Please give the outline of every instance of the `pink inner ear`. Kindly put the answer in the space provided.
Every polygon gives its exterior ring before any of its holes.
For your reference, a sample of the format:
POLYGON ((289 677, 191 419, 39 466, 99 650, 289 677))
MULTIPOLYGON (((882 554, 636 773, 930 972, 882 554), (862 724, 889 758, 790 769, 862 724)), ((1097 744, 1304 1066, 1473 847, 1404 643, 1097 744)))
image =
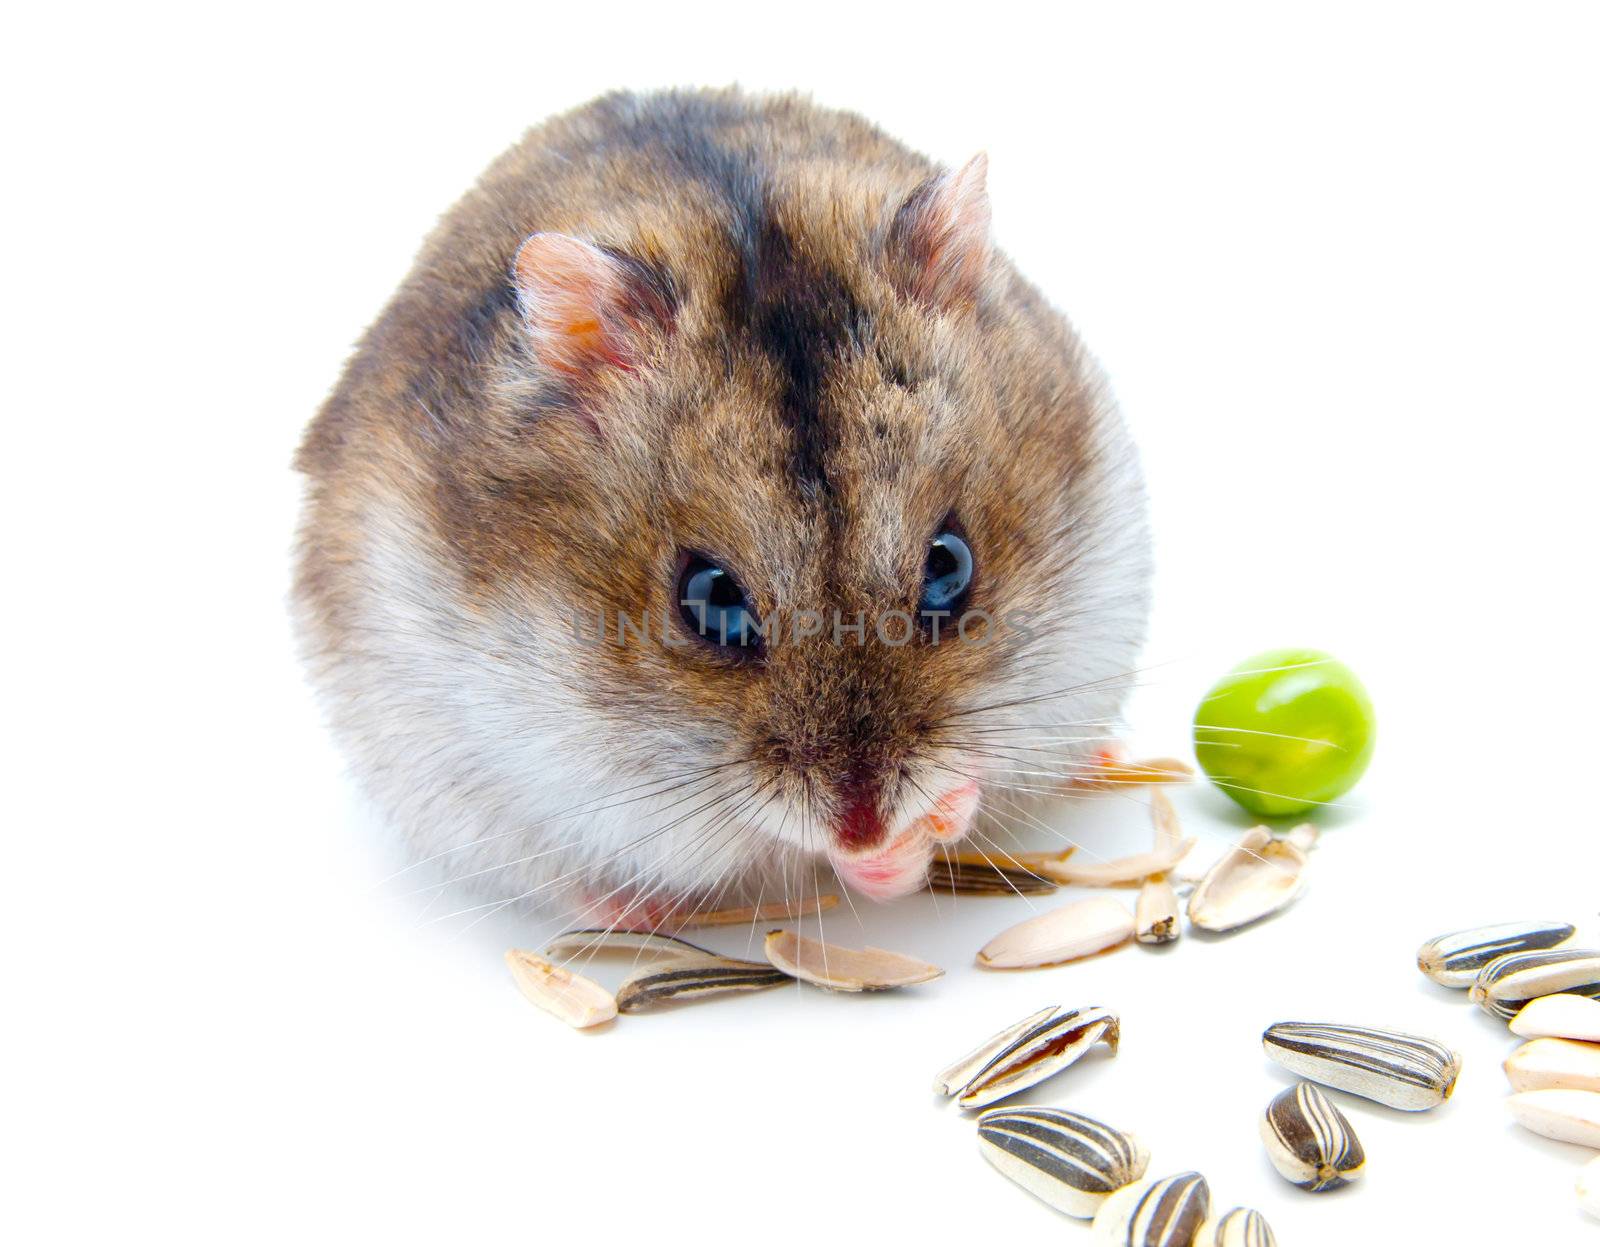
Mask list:
POLYGON ((586 242, 560 233, 537 233, 525 240, 512 267, 520 307, 537 358, 546 366, 569 376, 584 375, 601 366, 631 366, 633 356, 630 347, 630 275, 622 264, 586 242))
POLYGON ((981 153, 956 172, 935 176, 914 191, 898 212, 890 237, 910 269, 909 294, 931 305, 947 308, 970 301, 979 291, 988 270, 990 251, 990 205, 986 187, 987 157, 981 153))

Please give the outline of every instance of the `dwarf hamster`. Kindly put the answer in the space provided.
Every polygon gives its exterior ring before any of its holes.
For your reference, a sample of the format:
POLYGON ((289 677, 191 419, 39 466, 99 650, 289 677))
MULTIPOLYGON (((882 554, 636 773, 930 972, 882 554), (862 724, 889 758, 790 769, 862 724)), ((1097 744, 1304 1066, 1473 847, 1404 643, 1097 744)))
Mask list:
POLYGON ((874 898, 918 888, 938 845, 1029 819, 1034 803, 1083 770, 1112 729, 1147 624, 1149 553, 1142 479, 1135 451, 1100 373, 1063 319, 991 243, 984 157, 945 171, 850 113, 731 90, 610 95, 531 130, 445 215, 308 430, 295 463, 307 479, 293 595, 307 668, 356 779, 413 848, 498 903, 563 899, 596 924, 653 925, 719 901, 810 891, 819 870, 874 898))

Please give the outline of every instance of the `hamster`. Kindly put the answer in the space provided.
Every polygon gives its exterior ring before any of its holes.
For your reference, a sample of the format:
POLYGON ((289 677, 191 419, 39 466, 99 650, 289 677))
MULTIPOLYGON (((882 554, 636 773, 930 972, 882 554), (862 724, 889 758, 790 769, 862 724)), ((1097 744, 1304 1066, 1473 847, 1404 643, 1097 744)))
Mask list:
POLYGON ((991 244, 984 158, 942 170, 853 114, 727 90, 610 95, 529 131, 441 221, 307 432, 295 463, 307 479, 293 598, 306 666, 356 780, 421 858, 436 857, 495 904, 560 900, 593 925, 672 925, 700 907, 796 894, 830 869, 853 891, 882 899, 922 886, 932 853, 966 836, 1029 824, 1036 804, 1087 767, 1111 731, 1146 629, 1151 561, 1139 460, 1101 374, 1067 324, 991 244))

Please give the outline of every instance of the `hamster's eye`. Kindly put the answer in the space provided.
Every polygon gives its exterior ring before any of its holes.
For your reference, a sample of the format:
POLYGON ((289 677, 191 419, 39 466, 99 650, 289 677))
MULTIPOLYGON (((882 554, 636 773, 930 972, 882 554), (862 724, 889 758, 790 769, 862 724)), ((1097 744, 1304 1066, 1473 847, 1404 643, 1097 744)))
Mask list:
POLYGON ((971 548, 963 538, 947 528, 934 538, 928 550, 919 609, 924 612, 947 611, 954 615, 960 615, 973 576, 974 562, 971 548))
POLYGON ((678 597, 682 618, 690 630, 711 646, 753 655, 760 647, 759 618, 747 601, 745 592, 731 573, 702 556, 691 553, 687 558, 679 577, 678 597))

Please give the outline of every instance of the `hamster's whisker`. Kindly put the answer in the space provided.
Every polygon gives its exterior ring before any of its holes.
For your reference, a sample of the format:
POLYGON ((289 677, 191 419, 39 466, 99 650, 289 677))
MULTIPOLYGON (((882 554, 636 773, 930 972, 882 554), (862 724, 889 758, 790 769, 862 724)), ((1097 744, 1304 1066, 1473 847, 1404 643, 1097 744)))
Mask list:
POLYGON ((741 794, 737 790, 722 795, 639 837, 595 862, 586 863, 514 896, 495 902, 487 902, 460 909, 431 920, 427 925, 487 909, 487 916, 505 907, 528 899, 548 888, 554 887, 602 866, 672 830, 697 814, 716 807, 725 801, 731 800, 741 794))
POLYGON ((1223 731, 1267 737, 1334 748, 1344 751, 1344 746, 1332 741, 1241 727, 1195 723, 1196 730, 1223 731))
MULTIPOLYGON (((575 848, 584 842, 585 838, 582 834, 576 837, 548 847, 520 858, 507 860, 492 866, 454 876, 439 882, 419 887, 398 895, 395 899, 403 899, 432 891, 442 890, 459 883, 575 848)), ((706 780, 700 782, 696 790, 664 806, 658 813, 664 813, 688 800, 695 800, 714 789, 715 781, 706 780)))
MULTIPOLYGON (((615 796, 641 788, 665 784, 670 785, 659 793, 646 793, 612 805, 589 809, 584 808, 594 800, 604 798, 592 798, 542 819, 540 827, 556 820, 584 813, 596 813, 670 793, 683 785, 738 763, 736 759, 702 767, 627 787, 606 795, 615 796)), ((469 850, 511 836, 525 834, 530 828, 522 826, 453 846, 417 860, 381 879, 371 886, 376 889, 413 870, 450 855, 469 850)))
MULTIPOLYGON (((742 795, 737 804, 720 812, 707 826, 699 831, 691 842, 679 852, 692 863, 708 845, 712 838, 756 798, 758 792, 754 789, 742 795)), ((631 876, 580 911, 579 919, 602 906, 613 897, 638 883, 648 874, 660 875, 660 867, 645 864, 631 876)), ((609 929, 620 929, 630 913, 648 899, 651 887, 639 887, 637 894, 609 924, 609 929)), ((674 914, 667 910, 651 929, 653 934, 674 914)), ((714 849, 708 856, 714 863, 716 853, 714 849)), ((598 943, 604 936, 596 936, 590 943, 598 943)), ((688 889, 691 893, 698 884, 698 880, 688 889)))

